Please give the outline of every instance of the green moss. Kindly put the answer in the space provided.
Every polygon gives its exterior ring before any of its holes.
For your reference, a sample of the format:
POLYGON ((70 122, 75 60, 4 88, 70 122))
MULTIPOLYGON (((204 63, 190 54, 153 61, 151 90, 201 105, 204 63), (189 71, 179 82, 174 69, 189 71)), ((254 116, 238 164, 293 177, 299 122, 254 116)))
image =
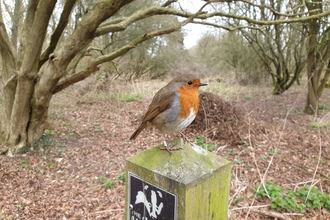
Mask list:
POLYGON ((131 157, 127 161, 127 171, 132 172, 139 176, 145 181, 158 186, 177 195, 178 197, 178 220, 199 219, 215 219, 213 220, 227 219, 228 211, 229 188, 231 167, 230 162, 198 146, 191 147, 189 144, 183 144, 180 138, 167 143, 183 149, 171 152, 171 154, 165 150, 160 150, 163 146, 158 146, 131 157))

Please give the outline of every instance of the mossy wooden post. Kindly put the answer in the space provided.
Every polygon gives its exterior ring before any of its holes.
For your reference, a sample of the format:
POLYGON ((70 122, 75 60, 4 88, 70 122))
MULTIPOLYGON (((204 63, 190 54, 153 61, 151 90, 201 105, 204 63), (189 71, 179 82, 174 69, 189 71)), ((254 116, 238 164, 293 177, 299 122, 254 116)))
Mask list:
POLYGON ((127 159, 126 164, 126 176, 127 174, 126 191, 125 220, 149 220, 153 219, 178 220, 227 220, 228 216, 228 206, 231 168, 231 163, 227 160, 205 150, 197 146, 192 147, 188 144, 183 144, 181 139, 174 139, 170 144, 176 143, 176 147, 181 146, 183 150, 172 151, 172 155, 164 150, 160 150, 159 146, 153 148, 140 153, 127 159))

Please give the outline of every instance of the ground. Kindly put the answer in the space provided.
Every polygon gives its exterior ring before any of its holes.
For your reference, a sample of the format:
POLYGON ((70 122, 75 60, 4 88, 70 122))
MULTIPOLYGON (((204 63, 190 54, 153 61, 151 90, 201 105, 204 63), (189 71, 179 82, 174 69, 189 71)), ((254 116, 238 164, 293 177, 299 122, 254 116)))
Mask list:
MULTIPOLYGON (((162 139, 158 131, 150 130, 143 131, 135 141, 127 141, 130 136, 137 127, 143 114, 151 100, 152 96, 166 82, 154 80, 150 83, 138 82, 130 83, 110 81, 110 85, 90 82, 74 86, 54 96, 49 113, 51 126, 45 133, 44 137, 35 148, 13 158, 0 156, 0 219, 124 219, 124 185, 123 176, 126 158, 160 144, 162 139)), ((200 135, 205 137, 206 143, 212 144, 215 153, 233 162, 229 208, 230 219, 276 219, 310 219, 329 219, 330 214, 325 208, 317 211, 308 208, 305 214, 285 211, 277 211, 269 208, 270 201, 266 199, 259 200, 254 197, 254 188, 262 182, 271 181, 285 189, 293 190, 304 185, 315 185, 320 191, 330 194, 330 127, 326 123, 330 121, 330 89, 325 90, 320 102, 322 109, 318 116, 310 116, 303 113, 305 103, 306 85, 296 86, 279 96, 270 95, 272 87, 243 87, 229 83, 208 80, 208 93, 202 93, 202 102, 197 120, 185 133, 191 140, 200 135)))

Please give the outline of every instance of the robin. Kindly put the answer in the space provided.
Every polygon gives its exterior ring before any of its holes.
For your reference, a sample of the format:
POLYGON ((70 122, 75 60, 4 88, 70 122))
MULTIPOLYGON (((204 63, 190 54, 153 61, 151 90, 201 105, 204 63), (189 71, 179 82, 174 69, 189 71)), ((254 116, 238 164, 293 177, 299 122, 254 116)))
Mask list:
MULTIPOLYGON (((179 132, 182 138, 187 142, 191 143, 186 136, 182 133, 180 131, 190 125, 197 115, 199 107, 199 98, 198 91, 199 87, 208 85, 201 82, 199 78, 191 74, 183 74, 173 79, 156 93, 144 116, 140 125, 132 135, 129 140, 134 140, 140 133, 144 129, 150 127, 154 127, 161 131, 164 134, 168 133, 179 132)), ((170 151, 163 134, 165 150, 170 151)))

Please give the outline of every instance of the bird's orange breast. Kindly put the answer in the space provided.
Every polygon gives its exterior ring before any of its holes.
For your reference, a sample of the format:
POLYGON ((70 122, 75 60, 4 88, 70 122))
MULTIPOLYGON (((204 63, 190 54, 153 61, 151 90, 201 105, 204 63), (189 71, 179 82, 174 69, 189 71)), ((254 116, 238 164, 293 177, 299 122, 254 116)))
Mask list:
POLYGON ((179 101, 180 103, 180 109, 179 116, 183 118, 186 118, 191 114, 191 110, 192 108, 196 116, 199 107, 199 103, 198 88, 193 88, 192 88, 187 89, 181 88, 175 91, 178 92, 180 95, 179 101))

